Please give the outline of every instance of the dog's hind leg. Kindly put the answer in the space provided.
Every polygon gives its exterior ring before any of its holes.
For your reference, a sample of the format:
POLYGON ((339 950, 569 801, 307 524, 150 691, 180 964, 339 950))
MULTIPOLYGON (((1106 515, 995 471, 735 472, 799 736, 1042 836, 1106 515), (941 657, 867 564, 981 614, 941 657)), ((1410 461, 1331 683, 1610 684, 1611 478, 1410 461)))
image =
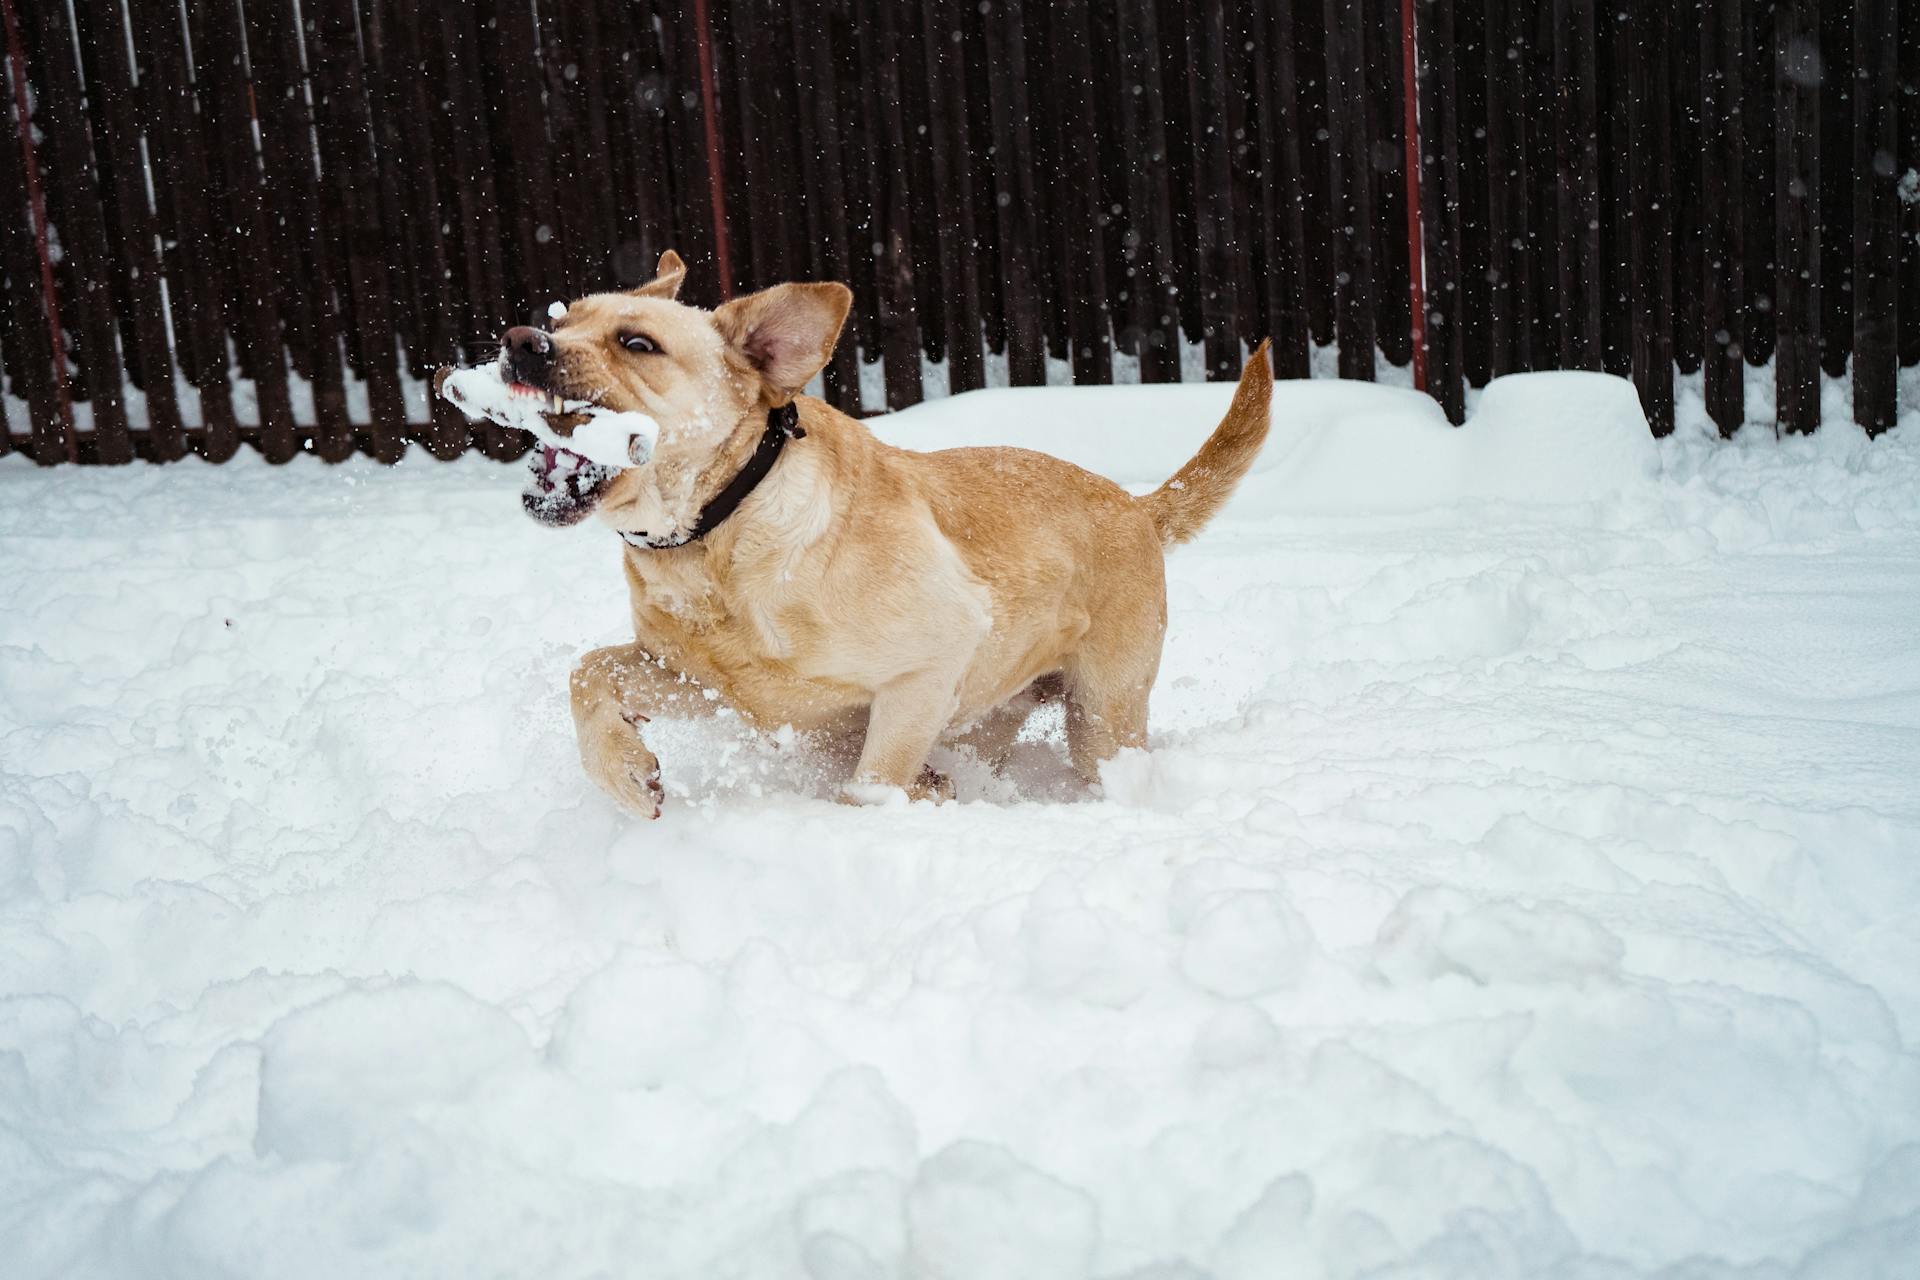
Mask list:
POLYGON ((1099 782, 1099 765, 1122 749, 1146 747, 1149 696, 1158 671, 1164 627, 1164 608, 1148 598, 1125 605, 1122 615, 1099 618, 1065 666, 1066 705, 1065 720, 1070 762, 1082 781, 1090 785, 1099 782))
POLYGON ((663 794, 657 758, 642 740, 640 729, 654 714, 687 717, 711 715, 715 705, 700 686, 671 671, 637 644, 591 650, 576 666, 570 678, 571 705, 583 767, 590 777, 627 809, 648 817, 658 817, 663 794))
POLYGON ((1069 756, 1075 772, 1088 786, 1099 782, 1099 765, 1123 748, 1145 748, 1147 741, 1147 707, 1149 686, 1120 690, 1076 686, 1068 690, 1065 719, 1069 756))

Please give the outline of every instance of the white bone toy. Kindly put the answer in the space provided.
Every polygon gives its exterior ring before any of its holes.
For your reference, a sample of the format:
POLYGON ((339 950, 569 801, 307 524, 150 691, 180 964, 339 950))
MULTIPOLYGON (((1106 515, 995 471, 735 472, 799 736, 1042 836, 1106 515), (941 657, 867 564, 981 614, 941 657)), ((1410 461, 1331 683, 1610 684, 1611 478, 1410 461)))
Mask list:
POLYGON ((570 400, 506 382, 497 363, 470 368, 443 370, 436 380, 436 391, 474 422, 484 418, 502 426, 530 432, 545 445, 577 455, 604 466, 620 468, 642 465, 650 460, 660 432, 658 422, 642 412, 609 410, 586 401, 570 400), (578 418, 569 436, 555 430, 548 417, 578 418))

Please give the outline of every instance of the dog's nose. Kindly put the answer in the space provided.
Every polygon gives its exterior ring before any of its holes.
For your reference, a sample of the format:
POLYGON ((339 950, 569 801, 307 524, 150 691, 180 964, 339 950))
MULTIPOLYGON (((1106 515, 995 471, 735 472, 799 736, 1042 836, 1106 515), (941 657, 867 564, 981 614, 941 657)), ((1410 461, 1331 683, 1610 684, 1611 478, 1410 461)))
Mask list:
POLYGON ((546 331, 530 326, 517 326, 506 330, 501 340, 509 374, 513 380, 543 388, 553 360, 553 339, 546 331))

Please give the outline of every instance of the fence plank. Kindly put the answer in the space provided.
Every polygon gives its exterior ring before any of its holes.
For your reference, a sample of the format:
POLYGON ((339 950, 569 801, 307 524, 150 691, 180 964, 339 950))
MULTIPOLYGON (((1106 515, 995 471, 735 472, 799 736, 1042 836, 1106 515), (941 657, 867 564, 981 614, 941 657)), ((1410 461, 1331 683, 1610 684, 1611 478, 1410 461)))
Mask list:
POLYGON ((1460 327, 1463 375, 1470 386, 1483 386, 1491 374, 1491 336, 1487 321, 1490 293, 1488 278, 1491 250, 1488 241, 1488 207, 1486 135, 1487 86, 1477 71, 1484 63, 1487 15, 1484 4, 1455 4, 1454 23, 1455 100, 1453 104, 1458 166, 1455 187, 1458 204, 1459 290, 1452 312, 1460 327))
POLYGON ((1701 214, 1705 243, 1703 272, 1704 393, 1707 410, 1723 436, 1731 436, 1744 420, 1744 378, 1740 343, 1741 315, 1744 304, 1744 222, 1740 207, 1744 143, 1743 80, 1741 70, 1742 18, 1740 0, 1704 0, 1700 40, 1702 76, 1701 214))
POLYGON ((151 136, 165 138, 165 145, 148 147, 147 158, 153 173, 157 228, 174 344, 173 355, 181 376, 197 390, 200 425, 187 433, 189 444, 210 461, 223 461, 239 447, 229 380, 226 302, 230 249, 218 219, 206 113, 187 54, 186 14, 177 0, 132 0, 130 7, 139 59, 141 106, 151 136))
POLYGON ((526 0, 500 0, 488 10, 495 25, 490 37, 479 45, 498 72, 498 96, 489 95, 489 105, 497 114, 499 127, 492 132, 505 143, 507 179, 498 185, 510 223, 522 280, 520 291, 509 294, 510 315, 529 315, 565 291, 567 274, 557 209, 551 146, 543 100, 543 71, 538 59, 537 32, 533 10, 526 0))
MULTIPOLYGON (((346 401, 342 340, 355 341, 348 310, 352 300, 344 269, 347 212, 323 191, 316 165, 314 121, 308 93, 314 92, 303 65, 309 54, 294 0, 247 0, 247 53, 253 72, 267 179, 265 191, 272 210, 280 281, 300 281, 300 286, 287 291, 288 341, 296 370, 311 383, 314 422, 307 444, 325 457, 339 459, 353 450, 353 428, 346 401)), ((270 461, 285 462, 298 447, 295 441, 263 438, 262 447, 270 461)))
MULTIPOLYGON (((412 264, 407 349, 408 368, 415 378, 427 378, 435 367, 462 358, 456 328, 458 309, 451 291, 450 210, 443 205, 442 174, 457 172, 449 144, 435 135, 430 123, 438 107, 425 73, 426 47, 421 14, 406 0, 375 0, 375 19, 380 33, 382 101, 390 127, 379 156, 384 182, 396 182, 402 208, 401 244, 412 264)), ((467 446, 467 429, 458 411, 437 396, 429 396, 430 429, 422 442, 438 458, 454 457, 467 446)))
POLYGON ((167 462, 184 456, 186 445, 173 375, 173 357, 162 295, 162 276, 154 214, 148 200, 141 119, 125 14, 118 0, 97 0, 76 6, 76 16, 82 19, 81 40, 95 49, 96 82, 90 86, 89 103, 94 115, 96 149, 111 159, 112 225, 120 266, 132 340, 126 347, 128 379, 145 393, 146 430, 141 442, 150 458, 167 462))
POLYGON ((1069 357, 1075 383, 1111 382, 1111 318, 1105 304, 1107 293, 1101 237, 1100 185, 1097 164, 1091 53, 1086 0, 1058 0, 1052 7, 1053 64, 1062 81, 1055 127, 1067 147, 1062 221, 1067 224, 1067 262, 1075 293, 1068 300, 1069 357))
MULTIPOLYGON (((261 453, 282 462, 295 451, 293 417, 277 301, 280 282, 273 255, 262 172, 254 143, 252 97, 245 74, 241 17, 235 0, 190 0, 190 26, 197 80, 205 87, 199 101, 206 118, 210 178, 227 221, 210 251, 230 264, 231 315, 236 346, 253 381, 253 396, 261 453)), ((238 431, 231 443, 210 436, 205 446, 208 459, 219 462, 228 443, 237 444, 238 431)))
POLYGON ((70 459, 73 441, 60 388, 55 381, 63 377, 64 352, 57 352, 30 204, 27 159, 21 144, 24 122, 18 118, 18 105, 25 97, 25 85, 15 85, 11 61, 0 49, 0 86, 4 87, 5 99, 0 105, 0 275, 6 279, 6 299, 0 322, 6 333, 8 387, 27 404, 31 455, 43 465, 70 459))
POLYGON ((1596 45, 1598 99, 1597 112, 1606 142, 1600 158, 1600 195, 1601 253, 1599 288, 1602 301, 1600 328, 1600 369, 1615 376, 1632 377, 1632 283, 1631 228, 1633 213, 1630 157, 1632 130, 1628 111, 1627 74, 1637 53, 1632 44, 1632 13, 1618 5, 1609 5, 1599 12, 1596 45))
POLYGON ((1126 0, 1118 7, 1121 78, 1119 85, 1121 129, 1129 156, 1124 258, 1128 275, 1131 333, 1127 342, 1137 354, 1142 382, 1180 381, 1180 337, 1176 278, 1173 271, 1174 229, 1157 8, 1153 0, 1126 0))
MULTIPOLYGON (((1341 378, 1370 379, 1374 376, 1375 330, 1372 263, 1373 191, 1369 140, 1372 134, 1373 116, 1366 80, 1366 26, 1361 0, 1325 0, 1326 52, 1329 113, 1329 160, 1331 183, 1330 223, 1334 256, 1334 306, 1341 378)), ((1451 84, 1446 111, 1453 111, 1451 84)), ((1457 208, 1448 214, 1457 223, 1457 208)), ((1450 242, 1452 252, 1457 252, 1457 242, 1450 242)))
MULTIPOLYGON (((1243 349, 1249 350, 1264 336, 1269 336, 1264 289, 1258 287, 1256 272, 1261 265, 1263 238, 1260 233, 1261 179, 1254 70, 1253 14, 1249 5, 1218 9, 1220 55, 1225 68, 1223 125, 1231 180, 1227 205, 1231 233, 1227 263, 1234 302, 1232 369, 1228 376, 1237 379, 1243 349)), ((1126 155, 1119 130, 1108 128, 1101 135, 1114 141, 1116 153, 1111 173, 1116 188, 1115 203, 1123 201, 1126 155)), ((1108 94, 1118 75, 1105 74, 1108 94)))
POLYGON ((935 233, 943 281, 948 354, 947 369, 949 390, 956 393, 985 385, 975 239, 970 140, 965 104, 965 58, 961 12, 955 0, 921 0, 928 111, 928 138, 934 188, 938 197, 935 233))
POLYGON ((1655 435, 1666 435, 1673 429, 1673 352, 1671 306, 1672 251, 1670 122, 1667 109, 1669 13, 1666 0, 1639 0, 1633 11, 1633 36, 1643 52, 1630 66, 1625 84, 1634 140, 1631 146, 1633 301, 1633 378, 1655 435))
POLYGON ((1818 0, 1779 0, 1776 10, 1778 200, 1776 289, 1777 349, 1775 366, 1778 427, 1787 432, 1811 432, 1819 426, 1821 287, 1819 200, 1820 186, 1820 33, 1818 0))
POLYGON ((1817 90, 1820 97, 1819 151, 1822 157, 1817 215, 1820 225, 1820 264, 1819 358, 1824 372, 1835 379, 1845 374, 1851 347, 1854 250, 1852 205, 1854 185, 1848 178, 1854 131, 1853 106, 1852 8, 1856 0, 1825 0, 1819 6, 1819 60, 1817 90))
MULTIPOLYGON (((1406 368, 1412 359, 1410 248, 1408 236, 1404 80, 1401 40, 1402 0, 1365 0, 1369 26, 1366 38, 1368 93, 1372 99, 1373 133, 1369 148, 1369 166, 1373 180, 1373 267, 1376 347, 1388 363, 1406 368)), ((1485 182, 1483 173, 1479 193, 1484 227, 1485 182)), ((1477 76, 1471 78, 1484 97, 1485 89, 1477 76)))
MULTIPOLYGON (((863 414, 884 410, 884 394, 868 396, 866 366, 878 366, 884 345, 879 300, 878 210, 874 200, 872 164, 878 143, 871 135, 865 104, 869 64, 862 56, 856 23, 851 12, 855 0, 825 0, 830 11, 825 39, 833 70, 842 155, 842 169, 847 201, 844 217, 848 225, 848 284, 855 298, 845 341, 857 341, 863 414)), ((883 380, 884 369, 875 369, 883 380)))
POLYGON ((1561 233, 1558 260, 1558 287, 1566 319, 1561 330, 1560 367, 1576 369, 1600 369, 1600 255, 1596 30, 1595 0, 1555 0, 1554 67, 1560 90, 1556 97, 1556 134, 1560 198, 1557 215, 1561 233))
MULTIPOLYGON (((23 347, 19 357, 12 354, 17 335, 9 319, 0 323, 0 386, 7 386, 10 375, 17 381, 17 375, 9 372, 24 361, 33 359, 28 349, 23 347)), ((15 433, 11 405, 0 405, 0 459, 13 451, 16 433, 24 446, 31 438, 32 425, 29 421, 27 431, 15 433)), ((6 280, 5 268, 0 264, 0 283, 6 280)))
MULTIPOLYGON (((969 156, 978 302, 986 351, 1004 363, 989 378, 1004 381, 1007 334, 1006 302, 997 265, 1001 250, 999 218, 993 167, 995 153, 992 112, 987 102, 996 92, 998 72, 986 29, 1005 20, 992 0, 956 0, 965 58, 964 104, 971 147, 969 156)), ((1114 74, 1106 64, 1117 56, 1113 45, 1111 12, 1094 29, 1094 55, 1105 78, 1114 74)), ((1102 224, 1103 251, 1112 258, 1120 252, 1118 217, 1109 217, 1102 224)), ((1114 200, 1105 160, 1099 164, 1103 179, 1102 208, 1107 210, 1114 200)), ((1105 274, 1109 280, 1124 280, 1110 267, 1105 274)), ((1107 131, 1101 134, 1101 147, 1108 146, 1107 131)), ((1110 310, 1115 301, 1111 295, 1107 300, 1110 310)))
POLYGON ((605 119, 605 181, 611 210, 606 259, 599 265, 603 275, 592 288, 631 287, 650 279, 671 231, 672 215, 666 207, 667 167, 656 158, 655 125, 665 97, 665 82, 655 61, 650 22, 644 34, 638 21, 645 11, 613 0, 591 0, 598 39, 583 51, 586 60, 583 74, 597 81, 596 98, 605 119))
MULTIPOLYGON (((1908 0, 1898 5, 1897 66, 1899 89, 1895 170, 1901 181, 1909 170, 1920 172, 1920 0, 1908 0)), ((1903 197, 1899 210, 1899 241, 1898 294, 1904 298, 1920 300, 1920 200, 1903 197)), ((1898 358, 1903 367, 1920 363, 1920 301, 1898 310, 1898 358)))
POLYGON ((1896 29, 1896 0, 1854 0, 1855 81, 1853 91, 1854 271, 1852 348, 1855 421, 1872 433, 1894 427, 1897 416, 1898 326, 1897 289, 1898 182, 1897 150, 1897 45, 1890 36, 1896 29))
POLYGON ((1488 28, 1484 51, 1487 86, 1488 272, 1489 280, 1487 326, 1491 374, 1498 376, 1528 368, 1525 312, 1529 291, 1525 272, 1530 259, 1526 231, 1527 177, 1524 138, 1526 30, 1524 0, 1488 0, 1488 28))
POLYGON ((610 139, 612 113, 607 102, 608 72, 600 58, 605 46, 597 0, 574 0, 570 3, 541 5, 542 59, 550 115, 548 127, 556 155, 556 184, 566 195, 556 202, 562 221, 563 249, 569 272, 562 300, 609 286, 616 231, 615 198, 619 182, 610 139))
MULTIPOLYGON (((898 102, 908 143, 904 154, 910 169, 907 191, 911 225, 919 231, 908 241, 914 254, 915 307, 918 315, 925 359, 936 363, 948 360, 947 312, 948 294, 936 226, 944 211, 933 169, 933 125, 930 114, 921 8, 916 2, 887 7, 896 13, 896 41, 902 60, 898 102)), ((1058 342, 1064 352, 1066 290, 1051 288, 1048 292, 1058 311, 1058 342)), ((1048 257, 1055 270, 1064 272, 1064 250, 1048 257)), ((1057 166, 1049 169, 1058 178, 1057 166)))
POLYGON ((1239 373, 1240 348, 1236 330, 1238 306, 1234 259, 1239 250, 1235 231, 1226 98, 1225 20, 1223 0, 1193 0, 1186 6, 1187 40, 1191 69, 1188 82, 1195 178, 1195 259, 1197 274, 1192 283, 1200 294, 1201 330, 1209 379, 1231 379, 1239 373))
POLYGON ((1763 366, 1774 358, 1777 327, 1778 234, 1775 226, 1778 209, 1779 150, 1776 135, 1779 94, 1775 4, 1745 4, 1743 114, 1747 131, 1743 206, 1746 220, 1744 232, 1748 253, 1745 275, 1749 301, 1744 313, 1743 353, 1750 366, 1763 366))
POLYGON ((865 79, 863 101, 867 129, 877 145, 866 166, 875 212, 876 278, 878 284, 887 409, 896 410, 920 402, 922 391, 920 334, 915 299, 912 209, 906 164, 885 162, 880 148, 895 158, 907 153, 900 75, 901 41, 892 6, 882 6, 877 24, 856 24, 864 59, 879 72, 865 79))
MULTIPOLYGON (((744 238, 719 225, 705 137, 708 123, 701 63, 700 9, 690 0, 659 0, 657 28, 650 13, 641 10, 630 19, 642 37, 658 39, 658 84, 651 84, 644 76, 637 90, 643 109, 638 119, 643 126, 651 118, 660 154, 649 174, 664 175, 670 186, 668 218, 661 231, 667 238, 631 264, 640 280, 653 276, 659 249, 674 247, 689 267, 682 298, 708 307, 740 290, 749 272, 744 238), (719 248, 723 231, 729 248, 727 270, 720 269, 719 248)), ((710 67, 714 99, 715 135, 725 137, 731 108, 723 106, 731 87, 710 67)), ((722 200, 731 208, 732 190, 724 171, 719 186, 722 200)), ((708 21, 714 37, 725 29, 724 15, 708 21)), ((717 69, 717 53, 710 56, 717 69)))
POLYGON ((770 219, 781 242, 782 273, 755 283, 762 286, 806 276, 810 259, 804 201, 811 182, 801 162, 801 142, 797 126, 803 114, 798 98, 791 40, 784 31, 790 20, 785 0, 756 0, 762 16, 754 31, 754 66, 765 85, 768 114, 765 120, 764 151, 776 200, 791 206, 792 215, 770 219))
POLYGON ((1204 324, 1200 304, 1197 220, 1199 191, 1195 170, 1193 103, 1191 94, 1192 54, 1188 38, 1188 5, 1200 0, 1157 0, 1157 29, 1160 41, 1165 128, 1169 143, 1168 172, 1173 197, 1171 207, 1173 238, 1165 248, 1174 277, 1180 284, 1173 293, 1183 337, 1187 343, 1202 343, 1204 324))
POLYGON ((1429 389, 1453 423, 1463 423, 1465 414, 1462 343, 1456 313, 1460 269, 1457 196, 1458 146, 1453 115, 1455 66, 1453 0, 1418 0, 1416 46, 1422 158, 1421 191, 1426 286, 1429 389))
POLYGON ((432 162, 430 144, 411 154, 406 181, 399 172, 401 157, 409 151, 405 141, 405 82, 417 77, 406 73, 400 35, 395 26, 391 0, 357 0, 363 51, 365 90, 372 132, 370 141, 375 169, 380 228, 376 243, 389 275, 389 305, 395 337, 404 354, 395 358, 415 380, 428 376, 439 363, 425 360, 423 329, 433 321, 424 314, 424 297, 433 288, 426 274, 431 270, 416 220, 416 207, 402 188, 421 180, 432 162))
MULTIPOLYGON (((487 83, 481 17, 471 5, 436 5, 438 50, 445 66, 451 108, 445 120, 436 122, 436 153, 457 156, 457 168, 450 176, 459 212, 460 251, 456 259, 466 304, 460 348, 469 360, 495 350, 499 333, 523 308, 510 294, 509 274, 501 257, 511 235, 500 206, 502 185, 495 180, 497 150, 492 144, 486 108, 494 93, 487 83)), ((483 453, 498 460, 517 457, 530 446, 525 434, 487 423, 472 430, 483 453)))
POLYGON ((1674 364, 1679 373, 1690 375, 1702 368, 1704 335, 1704 237, 1702 229, 1701 170, 1696 160, 1701 150, 1702 117, 1700 25, 1704 0, 1681 0, 1668 6, 1667 54, 1670 72, 1666 80, 1670 140, 1668 236, 1672 245, 1672 260, 1670 309, 1674 364))
POLYGON ((1303 295, 1304 194, 1298 133, 1298 99, 1291 6, 1253 7, 1260 158, 1266 309, 1275 375, 1289 379, 1308 376, 1308 324, 1303 295))
POLYGON ((249 80, 246 112, 257 135, 265 181, 262 192, 278 281, 300 280, 306 287, 291 292, 282 308, 286 349, 296 375, 312 383, 318 366, 337 364, 337 336, 332 307, 337 239, 330 219, 317 198, 308 90, 301 67, 301 39, 294 0, 236 0, 244 18, 244 59, 249 80), (330 329, 336 339, 330 345, 321 330, 330 329))
POLYGON ((1672 77, 1672 59, 1676 13, 1671 0, 1649 0, 1652 12, 1651 59, 1648 80, 1647 122, 1651 141, 1651 203, 1646 211, 1654 242, 1652 269, 1652 306, 1645 388, 1641 397, 1654 435, 1668 436, 1674 428, 1675 329, 1674 300, 1677 248, 1675 244, 1672 77))
MULTIPOLYGON (((730 131, 738 138, 737 154, 742 209, 777 208, 782 198, 775 190, 769 145, 773 132, 770 122, 771 108, 766 100, 771 69, 763 68, 759 49, 754 46, 754 29, 761 24, 754 10, 756 0, 736 0, 727 6, 732 40, 738 57, 730 131)), ((747 217, 745 243, 750 255, 747 276, 759 288, 789 278, 782 240, 774 217, 747 217)))
POLYGON ((51 221, 59 228, 64 255, 58 280, 61 313, 74 339, 83 381, 72 397, 90 401, 93 427, 87 443, 94 461, 121 463, 133 458, 123 393, 123 369, 118 351, 118 326, 110 286, 112 271, 101 190, 79 69, 72 56, 74 34, 64 5, 43 3, 26 7, 25 24, 36 38, 29 70, 37 93, 35 121, 45 133, 41 150, 42 175, 59 174, 59 181, 44 183, 51 221))
MULTIPOLYGON (((793 0, 791 7, 795 64, 810 84, 809 101, 797 112, 802 154, 807 160, 804 170, 808 175, 807 222, 814 251, 810 268, 811 279, 844 280, 850 277, 850 252, 845 215, 848 206, 847 185, 843 170, 835 71, 830 50, 826 7, 818 0, 793 0)), ((825 396, 837 409, 858 414, 861 406, 858 351, 851 328, 843 336, 825 372, 825 396)))
MULTIPOLYGON (((1023 0, 1001 0, 997 16, 990 17, 985 29, 998 66, 1004 69, 1005 83, 989 95, 993 139, 994 189, 999 237, 997 263, 1005 322, 1009 381, 1013 386, 1045 384, 1045 355, 1038 301, 1035 295, 1037 241, 1027 55, 1023 0)), ((1144 154, 1136 153, 1137 175, 1151 174, 1151 162, 1144 154)), ((1145 279, 1137 273, 1129 285, 1136 293, 1144 288, 1145 279)))
POLYGON ((1329 148, 1330 133, 1324 5, 1308 3, 1281 6, 1293 29, 1297 132, 1301 152, 1303 244, 1302 263, 1302 299, 1307 312, 1312 343, 1323 346, 1334 341, 1333 276, 1331 225, 1333 195, 1329 148))
MULTIPOLYGON (((327 169, 329 199, 337 211, 353 299, 352 322, 361 353, 358 368, 367 385, 374 456, 391 463, 404 453, 405 406, 397 376, 398 346, 395 331, 380 176, 374 150, 375 134, 353 0, 304 0, 313 34, 309 47, 315 74, 317 133, 327 169)), ((353 451, 352 434, 334 445, 342 458, 353 451)))

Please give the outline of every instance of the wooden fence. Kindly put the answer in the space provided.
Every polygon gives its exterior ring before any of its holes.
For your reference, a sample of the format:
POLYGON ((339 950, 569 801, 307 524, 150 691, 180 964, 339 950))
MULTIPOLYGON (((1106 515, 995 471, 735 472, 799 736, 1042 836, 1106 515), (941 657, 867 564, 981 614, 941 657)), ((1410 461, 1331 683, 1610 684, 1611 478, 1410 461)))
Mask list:
POLYGON ((0 356, 12 424, 0 444, 46 462, 229 457, 245 442, 277 462, 300 451, 396 459, 412 439, 438 455, 519 453, 523 439, 429 405, 421 384, 437 363, 480 355, 504 326, 540 315, 549 300, 641 280, 668 245, 687 257, 694 302, 789 278, 845 279, 858 299, 825 393, 851 412, 903 406, 921 398, 924 367, 949 390, 1058 378, 1166 380, 1233 373, 1243 342, 1271 334, 1282 374, 1305 376, 1310 344, 1338 343, 1342 377, 1423 357, 1431 390, 1457 422, 1465 386, 1514 369, 1601 368, 1634 377, 1656 431, 1671 429, 1676 375, 1700 371, 1711 416, 1729 432, 1744 418, 1745 368, 1771 364, 1782 428, 1818 425, 1822 376, 1851 372, 1854 416, 1875 431, 1894 424, 1899 370, 1920 358, 1920 0, 1415 0, 1418 144, 1409 149, 1404 0, 449 0, 0 0, 6 21, 6 114, 0 122, 0 356))

